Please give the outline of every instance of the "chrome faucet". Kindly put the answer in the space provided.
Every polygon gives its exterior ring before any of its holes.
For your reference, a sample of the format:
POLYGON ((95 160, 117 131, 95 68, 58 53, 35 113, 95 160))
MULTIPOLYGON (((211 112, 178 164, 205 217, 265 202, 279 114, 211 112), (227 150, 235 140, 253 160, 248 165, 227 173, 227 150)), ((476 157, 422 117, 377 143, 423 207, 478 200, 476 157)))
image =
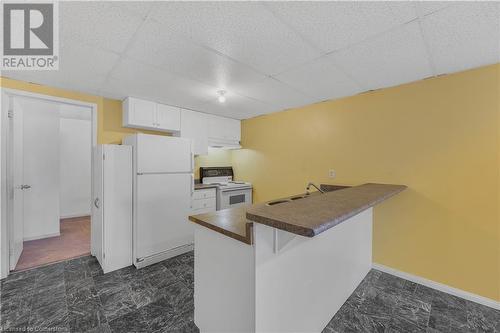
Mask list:
POLYGON ((315 188, 321 193, 326 193, 322 190, 312 182, 309 182, 307 185, 306 189, 306 193, 309 194, 310 194, 310 188, 311 186, 315 188))

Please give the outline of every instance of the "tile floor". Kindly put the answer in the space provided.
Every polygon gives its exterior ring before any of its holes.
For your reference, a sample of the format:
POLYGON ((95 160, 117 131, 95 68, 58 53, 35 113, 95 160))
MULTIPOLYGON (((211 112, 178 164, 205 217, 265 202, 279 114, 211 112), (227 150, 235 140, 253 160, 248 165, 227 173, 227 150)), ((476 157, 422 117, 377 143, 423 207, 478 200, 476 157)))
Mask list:
POLYGON ((69 218, 60 220, 60 236, 46 238, 37 240, 26 241, 22 244, 24 248, 15 270, 19 271, 51 263, 57 262, 90 254, 90 225, 91 223, 90 216, 83 216, 81 217, 69 218))
MULTIPOLYGON (((4 331, 18 331, 26 327, 40 331, 65 332, 198 332, 193 320, 193 252, 186 254, 140 270, 130 267, 104 275, 97 261, 89 256, 13 274, 1 282, 1 324, 4 331)), ((327 333, 341 332, 500 332, 500 312, 378 271, 372 270, 323 331, 327 333)))

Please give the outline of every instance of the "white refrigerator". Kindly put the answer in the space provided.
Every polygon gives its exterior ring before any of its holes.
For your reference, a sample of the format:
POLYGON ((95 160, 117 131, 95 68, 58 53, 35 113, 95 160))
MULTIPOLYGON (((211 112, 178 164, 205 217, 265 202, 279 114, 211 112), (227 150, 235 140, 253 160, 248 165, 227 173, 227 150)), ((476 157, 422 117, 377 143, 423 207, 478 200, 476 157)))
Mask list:
POLYGON ((133 263, 138 269, 189 251, 193 249, 194 235, 194 226, 187 220, 191 207, 191 199, 194 189, 194 181, 193 174, 194 164, 191 140, 182 138, 142 134, 135 134, 124 138, 123 144, 133 146, 133 252, 133 263))

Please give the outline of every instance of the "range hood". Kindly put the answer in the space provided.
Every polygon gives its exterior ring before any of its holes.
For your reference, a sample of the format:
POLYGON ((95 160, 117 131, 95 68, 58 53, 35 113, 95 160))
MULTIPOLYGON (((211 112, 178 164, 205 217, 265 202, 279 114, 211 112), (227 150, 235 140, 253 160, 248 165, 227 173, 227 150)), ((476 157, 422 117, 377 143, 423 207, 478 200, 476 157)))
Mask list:
POLYGON ((213 148, 228 149, 239 149, 242 147, 241 146, 239 141, 227 140, 211 138, 210 139, 209 137, 208 142, 209 147, 213 148))

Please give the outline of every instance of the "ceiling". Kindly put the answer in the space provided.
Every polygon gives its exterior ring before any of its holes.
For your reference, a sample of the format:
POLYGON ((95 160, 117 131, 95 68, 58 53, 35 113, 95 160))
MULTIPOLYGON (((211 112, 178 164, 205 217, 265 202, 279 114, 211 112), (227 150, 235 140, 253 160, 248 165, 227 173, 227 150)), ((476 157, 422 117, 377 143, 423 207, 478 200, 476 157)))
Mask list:
POLYGON ((133 96, 204 112, 240 119, 346 96, 494 63, 500 62, 500 3, 489 2, 249 2, 60 2, 60 71, 2 71, 2 76, 118 99, 133 96), (222 104, 217 101, 217 90, 226 90, 227 102, 222 104))

